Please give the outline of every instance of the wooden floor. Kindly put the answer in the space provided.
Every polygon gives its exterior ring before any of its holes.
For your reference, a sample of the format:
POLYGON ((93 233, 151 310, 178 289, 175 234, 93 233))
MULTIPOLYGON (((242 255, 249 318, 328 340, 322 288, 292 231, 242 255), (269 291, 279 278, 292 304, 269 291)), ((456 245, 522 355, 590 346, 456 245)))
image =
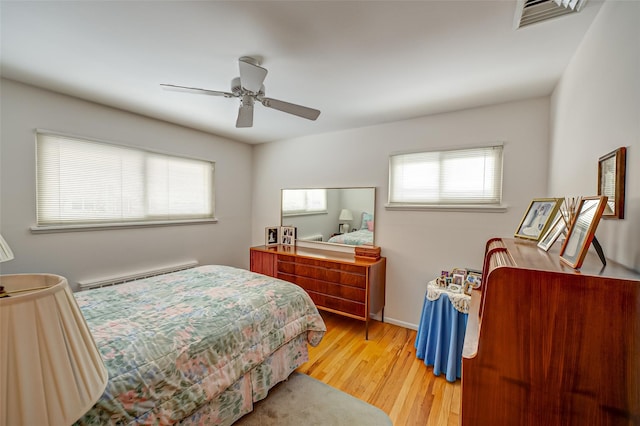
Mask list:
POLYGON ((416 331, 377 321, 369 321, 369 340, 364 339, 364 322, 321 311, 328 330, 321 343, 316 348, 310 348, 310 360, 297 370, 380 408, 387 413, 395 426, 432 425, 458 425, 460 404, 460 380, 450 384, 441 376, 434 376, 432 368, 416 357, 415 343, 416 331))

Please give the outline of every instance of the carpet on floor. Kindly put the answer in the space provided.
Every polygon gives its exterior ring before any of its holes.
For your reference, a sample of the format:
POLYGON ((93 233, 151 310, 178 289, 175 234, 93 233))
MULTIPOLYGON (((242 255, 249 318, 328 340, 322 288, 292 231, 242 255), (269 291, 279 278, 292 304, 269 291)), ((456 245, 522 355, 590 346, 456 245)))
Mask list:
POLYGON ((391 426, 392 423, 386 413, 380 409, 304 374, 294 372, 286 381, 279 384, 273 388, 265 399, 254 404, 254 410, 240 419, 234 426, 268 426, 272 425, 285 426, 313 426, 317 425, 334 426, 391 426))

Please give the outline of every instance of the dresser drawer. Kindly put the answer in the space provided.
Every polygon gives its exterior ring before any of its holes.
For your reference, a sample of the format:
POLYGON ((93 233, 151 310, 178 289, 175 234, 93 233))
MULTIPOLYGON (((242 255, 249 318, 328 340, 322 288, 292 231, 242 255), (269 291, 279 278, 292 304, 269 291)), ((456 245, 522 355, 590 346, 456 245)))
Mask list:
MULTIPOLYGON (((345 270, 329 265, 320 263, 315 265, 309 262, 293 262, 282 259, 278 259, 277 269, 279 273, 283 273, 335 283, 363 288, 366 288, 366 282, 367 280, 365 268, 349 268, 352 270, 345 270)), ((345 266, 352 266, 350 265, 342 265, 345 266)))
POLYGON ((338 284, 307 277, 293 275, 280 272, 278 274, 278 278, 297 284, 309 292, 314 292, 328 295, 342 299, 345 299, 364 304, 366 299, 366 289, 352 286, 338 284))
POLYGON ((365 313, 366 311, 365 304, 356 302, 349 300, 337 298, 329 295, 317 293, 312 291, 307 291, 313 301, 319 309, 326 308, 330 310, 352 315, 359 317, 366 317, 365 313))
MULTIPOLYGON (((288 256, 286 257, 290 258, 285 261, 291 261, 301 265, 309 265, 311 266, 328 268, 341 271, 364 275, 366 272, 364 267, 356 265, 332 261, 328 261, 323 259, 317 259, 301 257, 288 256)), ((283 257, 282 260, 285 260, 283 257)))

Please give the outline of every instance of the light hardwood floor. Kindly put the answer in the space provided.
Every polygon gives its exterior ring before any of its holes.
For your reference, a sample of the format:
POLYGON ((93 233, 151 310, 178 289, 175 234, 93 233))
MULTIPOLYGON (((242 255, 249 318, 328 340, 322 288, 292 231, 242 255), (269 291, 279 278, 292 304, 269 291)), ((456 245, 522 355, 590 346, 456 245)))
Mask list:
POLYGON ((416 331, 377 321, 369 321, 369 340, 364 339, 365 324, 360 321, 321 311, 328 330, 321 343, 316 348, 310 348, 309 360, 297 370, 380 408, 387 413, 395 426, 433 425, 458 425, 460 404, 460 380, 450 384, 441 376, 434 376, 432 368, 416 357, 415 343, 416 331))

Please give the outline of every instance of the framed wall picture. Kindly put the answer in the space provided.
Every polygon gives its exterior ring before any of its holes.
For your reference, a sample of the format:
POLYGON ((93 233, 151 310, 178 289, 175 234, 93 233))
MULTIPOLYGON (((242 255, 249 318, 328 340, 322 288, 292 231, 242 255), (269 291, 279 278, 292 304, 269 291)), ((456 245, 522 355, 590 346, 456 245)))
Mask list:
POLYGON ((560 198, 538 198, 532 200, 519 225, 514 235, 516 237, 538 241, 541 237, 551 225, 563 200, 560 198))
POLYGON ((279 229, 278 225, 273 227, 269 227, 265 228, 265 246, 270 246, 277 245, 279 242, 279 229))
POLYGON ((564 219, 561 214, 557 214, 555 219, 551 226, 541 238, 537 245, 545 251, 548 251, 558 238, 566 229, 566 224, 564 219))
POLYGON ((296 228, 292 226, 281 226, 280 229, 280 244, 284 245, 288 245, 290 246, 295 245, 296 232, 296 228))
POLYGON ((622 147, 599 158, 598 169, 598 196, 608 196, 607 205, 602 216, 603 218, 620 219, 624 218, 626 166, 626 148, 622 147))
POLYGON ((575 219, 568 230, 567 237, 562 247, 560 254, 560 260, 575 269, 580 268, 590 245, 595 235, 595 232, 607 202, 607 197, 603 196, 595 197, 583 197, 579 206, 577 215, 575 219))

